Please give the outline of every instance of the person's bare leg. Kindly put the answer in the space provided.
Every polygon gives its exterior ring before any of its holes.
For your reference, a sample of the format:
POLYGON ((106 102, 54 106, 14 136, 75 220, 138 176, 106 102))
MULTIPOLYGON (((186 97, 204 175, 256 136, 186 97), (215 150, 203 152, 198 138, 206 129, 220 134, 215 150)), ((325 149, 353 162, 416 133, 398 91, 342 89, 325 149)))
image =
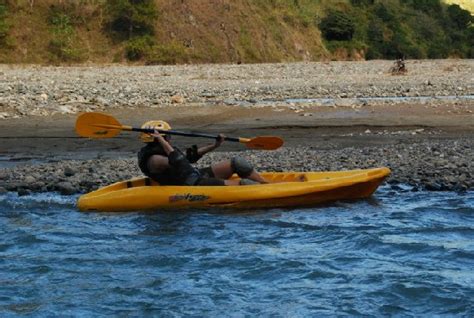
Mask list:
POLYGON ((220 179, 224 179, 224 182, 226 186, 240 185, 240 180, 229 180, 229 179, 233 174, 233 170, 231 166, 231 162, 232 161, 228 160, 226 161, 222 161, 211 165, 211 168, 215 177, 220 179))
MULTIPOLYGON (((234 172, 232 168, 232 165, 230 160, 225 160, 227 161, 222 161, 211 165, 215 177, 229 181, 235 181, 233 180, 227 180, 228 179, 231 177, 234 172)), ((270 183, 267 181, 254 169, 248 177, 245 178, 255 181, 259 183, 270 183)), ((238 185, 238 181, 237 179, 237 183, 238 185)), ((234 184, 230 184, 228 185, 232 185, 234 184)))
POLYGON ((254 169, 251 173, 251 174, 246 178, 260 183, 270 183, 266 180, 254 169))
POLYGON ((216 163, 212 164, 211 167, 215 177, 221 179, 228 179, 232 176, 233 172, 230 159, 225 161, 223 161, 216 163))

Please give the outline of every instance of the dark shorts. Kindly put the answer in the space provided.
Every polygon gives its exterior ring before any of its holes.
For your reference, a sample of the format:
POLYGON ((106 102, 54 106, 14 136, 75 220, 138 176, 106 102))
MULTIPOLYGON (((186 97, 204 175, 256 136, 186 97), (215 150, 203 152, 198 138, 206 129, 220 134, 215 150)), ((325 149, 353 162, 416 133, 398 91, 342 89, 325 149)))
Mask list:
POLYGON ((199 172, 202 178, 215 178, 215 176, 212 170, 211 166, 210 166, 203 168, 199 169, 199 172))
POLYGON ((225 185, 225 181, 223 179, 215 178, 215 176, 210 166, 207 167, 199 169, 199 174, 200 172, 201 176, 196 185, 201 186, 223 186, 225 185))

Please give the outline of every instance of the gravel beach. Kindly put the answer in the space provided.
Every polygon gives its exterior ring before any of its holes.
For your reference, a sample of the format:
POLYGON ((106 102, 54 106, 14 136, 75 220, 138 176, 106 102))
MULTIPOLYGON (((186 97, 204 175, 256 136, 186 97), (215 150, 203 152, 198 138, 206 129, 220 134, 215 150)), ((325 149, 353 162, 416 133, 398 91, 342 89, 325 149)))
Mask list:
MULTIPOLYGON (((112 114, 125 124, 138 126, 149 119, 163 119, 169 121, 175 129, 213 133, 222 132, 230 136, 277 135, 285 140, 284 147, 276 151, 246 151, 242 145, 227 143, 217 152, 209 154, 199 162, 200 166, 238 154, 246 157, 261 171, 313 171, 351 169, 386 166, 393 170, 388 182, 394 189, 404 189, 407 184, 413 192, 419 189, 465 191, 474 188, 473 150, 474 134, 474 60, 435 60, 431 61, 407 61, 408 74, 395 76, 388 72, 394 61, 297 63, 282 64, 233 65, 136 66, 100 66, 54 67, 0 65, 0 191, 15 191, 22 195, 34 192, 58 191, 64 194, 83 193, 113 182, 142 175, 136 165, 136 153, 142 145, 134 134, 124 132, 118 137, 106 140, 88 140, 74 135, 74 123, 78 112, 101 111, 112 114)), ((178 144, 209 143, 205 140, 177 139, 178 144)))
POLYGON ((360 106, 395 101, 391 100, 356 100, 365 97, 435 97, 439 99, 419 101, 434 104, 454 103, 463 99, 454 97, 472 95, 474 91, 473 69, 474 60, 440 60, 418 61, 406 61, 408 72, 405 76, 391 76, 390 71, 393 61, 339 62, 240 65, 137 66, 106 66, 52 67, 0 65, 0 118, 12 118, 35 115, 46 116, 57 113, 64 114, 86 111, 108 110, 120 107, 129 108, 139 106, 157 108, 172 104, 222 104, 253 107, 262 105, 295 107, 295 103, 286 99, 315 99, 320 98, 324 100, 301 102, 299 106, 319 105, 360 106), (335 99, 328 102, 325 98, 335 99))

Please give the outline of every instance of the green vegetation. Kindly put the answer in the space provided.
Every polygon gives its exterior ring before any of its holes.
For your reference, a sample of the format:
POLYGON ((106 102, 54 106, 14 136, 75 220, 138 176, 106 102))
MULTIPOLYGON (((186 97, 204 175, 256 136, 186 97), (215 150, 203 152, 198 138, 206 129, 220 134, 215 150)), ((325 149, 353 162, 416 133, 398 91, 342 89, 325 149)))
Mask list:
POLYGON ((49 14, 49 24, 51 28, 52 38, 49 43, 48 49, 52 54, 52 61, 77 62, 84 59, 84 55, 82 51, 78 46, 78 38, 73 23, 73 19, 68 13, 67 8, 51 6, 49 14))
POLYGON ((137 61, 147 57, 150 53, 154 44, 154 39, 150 36, 138 36, 134 37, 127 41, 125 52, 127 59, 131 61, 137 61))
POLYGON ((8 34, 10 26, 6 20, 7 16, 7 8, 5 4, 0 4, 0 45, 4 46, 8 44, 8 34))
POLYGON ((349 14, 342 11, 335 10, 331 10, 325 19, 323 19, 319 26, 324 37, 328 40, 346 41, 352 39, 355 31, 356 26, 354 22, 349 14))
POLYGON ((120 41, 126 40, 125 57, 131 61, 137 61, 146 58, 151 55, 152 49, 155 44, 154 33, 154 24, 158 15, 156 6, 154 0, 107 0, 106 5, 106 11, 109 17, 108 26, 114 36, 120 41))
POLYGON ((182 44, 175 42, 160 45, 155 43, 153 38, 149 36, 141 36, 139 37, 135 37, 126 42, 126 58, 131 61, 135 61, 144 60, 147 65, 160 64, 174 64, 188 60, 188 55, 185 48, 182 44))
POLYGON ((157 10, 154 0, 107 0, 106 5, 107 13, 110 19, 109 24, 110 29, 122 38, 131 39, 136 36, 153 35, 154 33, 154 24, 157 17, 157 10))
POLYGON ((336 11, 330 10, 319 25, 325 40, 326 46, 332 51, 342 47, 351 50, 355 47, 365 47, 365 55, 367 59, 393 59, 402 57, 419 59, 424 58, 473 57, 473 18, 469 12, 456 5, 445 6, 440 0, 381 0, 377 1, 365 0, 351 0, 352 6, 346 6, 336 11))
POLYGON ((440 0, 251 0, 216 1, 114 0, 87 0, 75 1, 53 0, 0 0, 0 62, 52 63, 92 61, 101 63, 129 61, 147 64, 165 64, 203 62, 275 62, 328 59, 393 59, 401 57, 410 58, 474 58, 474 35, 473 16, 458 5, 449 5, 440 0))
POLYGON ((156 45, 152 47, 146 59, 146 64, 150 65, 157 64, 175 64, 184 62, 188 60, 189 56, 185 46, 180 43, 176 42, 172 42, 168 44, 156 45))
POLYGON ((239 47, 241 47, 242 48, 241 53, 241 57, 245 60, 255 60, 259 61, 260 57, 253 44, 253 40, 250 33, 249 32, 245 27, 241 27, 239 34, 239 47))

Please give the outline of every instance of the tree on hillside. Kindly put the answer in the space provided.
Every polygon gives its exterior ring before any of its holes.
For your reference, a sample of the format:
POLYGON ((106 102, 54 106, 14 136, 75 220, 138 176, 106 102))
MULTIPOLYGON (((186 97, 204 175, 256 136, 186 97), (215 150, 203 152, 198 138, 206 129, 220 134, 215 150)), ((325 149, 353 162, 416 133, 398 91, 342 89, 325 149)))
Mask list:
POLYGON ((355 30, 355 23, 348 13, 341 11, 335 10, 331 10, 326 17, 322 20, 320 24, 320 28, 322 32, 325 39, 330 40, 339 40, 337 41, 351 40, 354 34, 355 30))
POLYGON ((443 7, 440 0, 402 0, 402 3, 407 3, 412 6, 415 10, 417 10, 430 14, 436 14, 442 12, 443 7))
POLYGON ((467 29, 474 20, 473 16, 471 15, 469 11, 462 9, 459 5, 453 4, 448 7, 447 12, 450 19, 452 23, 457 29, 462 30, 467 29))
POLYGON ((390 10, 382 3, 378 3, 374 10, 375 15, 383 21, 383 22, 390 23, 396 22, 397 20, 395 13, 390 10))
POLYGON ((386 42, 384 32, 384 27, 383 23, 380 19, 374 18, 369 22, 369 26, 367 31, 368 41, 370 45, 366 53, 366 59, 378 59, 383 58, 387 43, 386 42))
POLYGON ((154 33, 154 21, 157 16, 157 10, 154 0, 107 0, 107 10, 110 17, 110 26, 112 30, 129 39, 135 36, 150 35, 154 33))

